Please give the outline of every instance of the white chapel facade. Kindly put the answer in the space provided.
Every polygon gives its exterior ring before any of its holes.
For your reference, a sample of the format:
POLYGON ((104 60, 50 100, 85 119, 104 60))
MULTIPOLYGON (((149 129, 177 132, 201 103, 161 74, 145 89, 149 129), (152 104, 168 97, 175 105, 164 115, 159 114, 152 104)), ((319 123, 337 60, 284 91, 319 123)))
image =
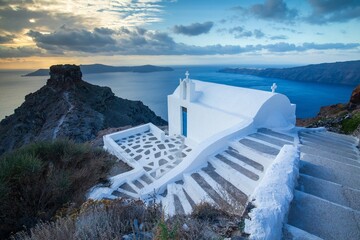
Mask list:
POLYGON ((190 79, 188 71, 186 73, 186 79, 180 79, 179 85, 174 92, 174 93, 168 96, 168 111, 169 135, 181 135, 191 144, 198 144, 212 136, 244 121, 252 121, 255 128, 259 128, 264 127, 268 128, 289 129, 295 126, 295 113, 296 105, 290 103, 289 99, 283 94, 275 93, 276 83, 271 88, 272 92, 263 91, 200 81, 190 79))

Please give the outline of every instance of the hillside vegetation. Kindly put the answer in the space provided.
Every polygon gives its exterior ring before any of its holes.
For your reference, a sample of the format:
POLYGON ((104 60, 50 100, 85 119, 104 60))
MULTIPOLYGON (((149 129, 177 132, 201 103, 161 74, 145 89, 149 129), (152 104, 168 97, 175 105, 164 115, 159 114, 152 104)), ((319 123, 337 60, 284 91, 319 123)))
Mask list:
POLYGON ((31 144, 10 153, 4 154, 0 159, 0 239, 4 238, 12 232, 14 233, 24 228, 22 227, 30 228, 40 221, 44 221, 51 220, 61 208, 71 209, 80 206, 85 200, 85 194, 89 189, 100 181, 105 181, 108 172, 116 160, 104 151, 100 149, 91 149, 87 144, 77 144, 68 140, 58 140, 54 142, 42 142, 31 144))

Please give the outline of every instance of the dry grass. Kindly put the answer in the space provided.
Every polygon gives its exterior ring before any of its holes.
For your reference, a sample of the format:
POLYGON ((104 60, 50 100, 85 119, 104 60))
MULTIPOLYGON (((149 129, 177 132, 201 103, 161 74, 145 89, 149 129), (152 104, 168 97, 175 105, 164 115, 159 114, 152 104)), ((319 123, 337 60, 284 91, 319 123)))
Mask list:
POLYGON ((76 214, 69 217, 61 218, 54 222, 46 223, 41 223, 27 232, 21 232, 12 237, 13 240, 41 240, 50 239, 54 240, 61 239, 71 240, 76 239, 121 239, 125 235, 131 234, 136 239, 143 239, 138 237, 145 233, 149 238, 159 240, 182 239, 186 240, 217 239, 221 239, 232 236, 237 230, 241 235, 242 219, 238 216, 234 216, 229 214, 218 208, 206 203, 203 203, 195 207, 194 211, 190 216, 178 215, 165 220, 161 212, 161 206, 157 205, 146 206, 142 201, 132 201, 120 199, 116 200, 87 201, 76 214))
POLYGON ((70 240, 75 239, 79 240, 98 239, 122 239, 123 236, 130 233, 146 232, 147 231, 151 232, 158 222, 161 216, 160 207, 157 205, 147 207, 140 201, 127 201, 119 199, 115 200, 89 201, 84 204, 76 216, 61 218, 53 222, 39 224, 33 228, 28 232, 25 231, 18 233, 11 238, 14 240, 46 240, 51 239, 53 240, 62 239, 70 240))

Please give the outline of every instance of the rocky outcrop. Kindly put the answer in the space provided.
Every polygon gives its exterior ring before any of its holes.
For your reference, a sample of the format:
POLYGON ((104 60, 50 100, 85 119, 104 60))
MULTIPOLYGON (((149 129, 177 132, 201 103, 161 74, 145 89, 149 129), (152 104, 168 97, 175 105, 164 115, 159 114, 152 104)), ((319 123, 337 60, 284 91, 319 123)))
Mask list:
POLYGON ((286 68, 272 68, 260 69, 238 68, 226 68, 219 71, 225 73, 232 73, 250 75, 261 76, 259 77, 277 78, 289 80, 302 81, 312 82, 331 83, 349 85, 356 85, 360 83, 360 60, 354 61, 340 62, 330 63, 316 64, 298 67, 286 68))
POLYGON ((359 85, 353 90, 350 100, 350 104, 355 105, 359 105, 360 103, 360 85, 359 85))
POLYGON ((320 111, 317 116, 313 118, 303 119, 297 119, 297 125, 305 127, 324 127, 330 131, 345 134, 352 134, 356 136, 360 137, 360 85, 358 85, 353 91, 351 96, 349 102, 344 104, 336 104, 328 106, 321 107, 320 111))
POLYGON ((16 109, 13 115, 7 117, 0 122, 0 154, 22 146, 31 142, 43 140, 51 140, 57 138, 70 138, 77 142, 84 142, 95 138, 100 130, 113 127, 120 127, 130 125, 137 125, 149 122, 159 125, 164 125, 168 124, 140 101, 132 101, 116 97, 110 88, 97 86, 88 83, 82 80, 82 75, 79 66, 71 65, 57 65, 50 68, 50 78, 47 82, 47 84, 37 91, 26 96, 25 101, 20 107, 16 109))

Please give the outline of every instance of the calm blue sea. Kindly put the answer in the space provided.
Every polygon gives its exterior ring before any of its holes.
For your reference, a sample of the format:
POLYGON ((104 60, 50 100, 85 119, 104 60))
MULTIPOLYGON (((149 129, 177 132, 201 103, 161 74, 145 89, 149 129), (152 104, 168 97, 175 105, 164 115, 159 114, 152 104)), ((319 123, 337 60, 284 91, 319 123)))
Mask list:
MULTIPOLYGON (((110 87, 117 96, 132 100, 139 100, 150 107, 154 112, 167 120, 167 96, 173 92, 179 83, 179 78, 183 78, 186 70, 190 71, 190 78, 205 81, 269 91, 273 82, 276 82, 278 86, 277 91, 288 96, 292 103, 297 104, 297 117, 303 118, 315 116, 318 112, 321 106, 348 102, 354 86, 347 86, 328 84, 309 83, 257 77, 244 75, 221 73, 216 72, 224 66, 197 66, 181 67, 177 66, 173 72, 137 73, 114 73, 92 74, 84 75, 83 79, 93 84, 110 87)), ((25 95, 38 89, 46 83, 47 77, 22 77, 20 76, 30 71, 0 71, 0 120, 6 116, 12 114, 14 109, 19 106, 24 100, 25 95)))

